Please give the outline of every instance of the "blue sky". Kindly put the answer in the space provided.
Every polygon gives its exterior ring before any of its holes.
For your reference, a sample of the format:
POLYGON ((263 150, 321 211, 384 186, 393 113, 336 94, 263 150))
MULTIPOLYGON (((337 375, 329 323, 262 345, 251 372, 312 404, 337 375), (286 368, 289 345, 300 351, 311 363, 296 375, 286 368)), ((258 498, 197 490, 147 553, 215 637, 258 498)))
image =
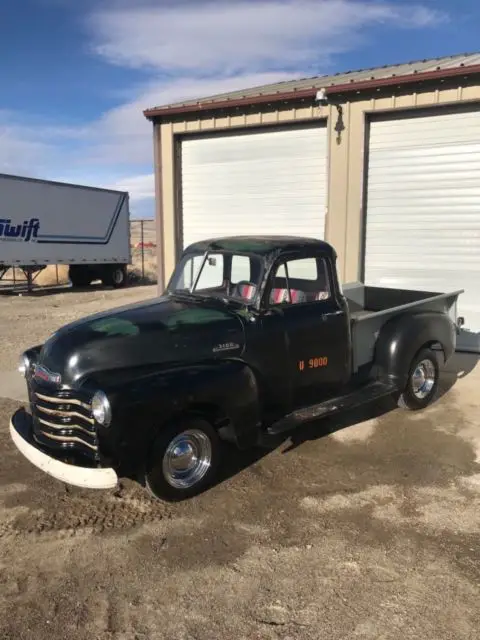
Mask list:
POLYGON ((0 9, 0 73, 3 89, 0 95, 0 172, 130 190, 133 216, 153 216, 153 191, 151 126, 144 118, 141 110, 150 106, 274 81, 479 50, 480 4, 475 0, 157 0, 22 0, 4 0, 0 9))

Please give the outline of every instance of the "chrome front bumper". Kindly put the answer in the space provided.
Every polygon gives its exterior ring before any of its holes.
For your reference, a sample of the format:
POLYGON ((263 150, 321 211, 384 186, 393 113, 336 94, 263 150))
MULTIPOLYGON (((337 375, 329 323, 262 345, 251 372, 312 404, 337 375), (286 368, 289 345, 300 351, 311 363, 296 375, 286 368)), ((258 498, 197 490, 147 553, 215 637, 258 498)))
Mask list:
POLYGON ((58 460, 41 450, 35 442, 32 435, 32 417, 23 409, 19 409, 12 417, 10 423, 10 435, 17 448, 32 464, 56 479, 71 485, 84 488, 99 489, 107 489, 116 487, 118 482, 118 476, 113 468, 93 468, 77 466, 58 460))

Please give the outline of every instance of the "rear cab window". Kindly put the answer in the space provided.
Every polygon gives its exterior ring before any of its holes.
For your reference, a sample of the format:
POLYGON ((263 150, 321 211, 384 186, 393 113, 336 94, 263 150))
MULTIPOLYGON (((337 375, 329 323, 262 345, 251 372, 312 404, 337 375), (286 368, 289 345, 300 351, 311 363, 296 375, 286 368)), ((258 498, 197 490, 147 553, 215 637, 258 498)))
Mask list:
POLYGON ((252 280, 251 267, 251 257, 244 255, 232 255, 231 272, 231 284, 237 284, 243 281, 249 282, 252 280))
POLYGON ((270 290, 269 301, 270 306, 320 302, 327 300, 331 297, 331 287, 326 258, 313 256, 312 257, 292 258, 281 262, 273 273, 270 290))

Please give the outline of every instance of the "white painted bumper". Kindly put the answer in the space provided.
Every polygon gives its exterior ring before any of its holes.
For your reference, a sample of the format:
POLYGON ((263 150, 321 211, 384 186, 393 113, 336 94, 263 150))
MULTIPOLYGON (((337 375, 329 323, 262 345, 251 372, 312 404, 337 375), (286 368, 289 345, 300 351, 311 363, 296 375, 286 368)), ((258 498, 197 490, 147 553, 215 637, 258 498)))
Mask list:
POLYGON ((113 468, 93 468, 81 467, 68 464, 51 457, 28 442, 21 434, 15 426, 15 414, 10 421, 10 434, 13 441, 21 453, 34 465, 46 473, 61 481, 78 487, 96 489, 105 489, 114 488, 118 482, 118 476, 113 468))

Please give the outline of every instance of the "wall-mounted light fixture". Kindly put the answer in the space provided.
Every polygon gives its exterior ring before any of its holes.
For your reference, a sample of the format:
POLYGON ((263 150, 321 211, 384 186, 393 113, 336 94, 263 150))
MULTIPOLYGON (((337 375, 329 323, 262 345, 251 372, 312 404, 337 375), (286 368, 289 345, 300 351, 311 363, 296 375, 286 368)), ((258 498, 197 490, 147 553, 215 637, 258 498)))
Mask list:
POLYGON ((337 144, 341 144, 341 135, 345 127, 343 116, 343 106, 337 102, 333 100, 327 93, 325 88, 322 88, 317 91, 316 96, 316 101, 322 106, 326 106, 331 105, 336 107, 338 115, 337 120, 335 124, 335 130, 337 133, 337 144))

